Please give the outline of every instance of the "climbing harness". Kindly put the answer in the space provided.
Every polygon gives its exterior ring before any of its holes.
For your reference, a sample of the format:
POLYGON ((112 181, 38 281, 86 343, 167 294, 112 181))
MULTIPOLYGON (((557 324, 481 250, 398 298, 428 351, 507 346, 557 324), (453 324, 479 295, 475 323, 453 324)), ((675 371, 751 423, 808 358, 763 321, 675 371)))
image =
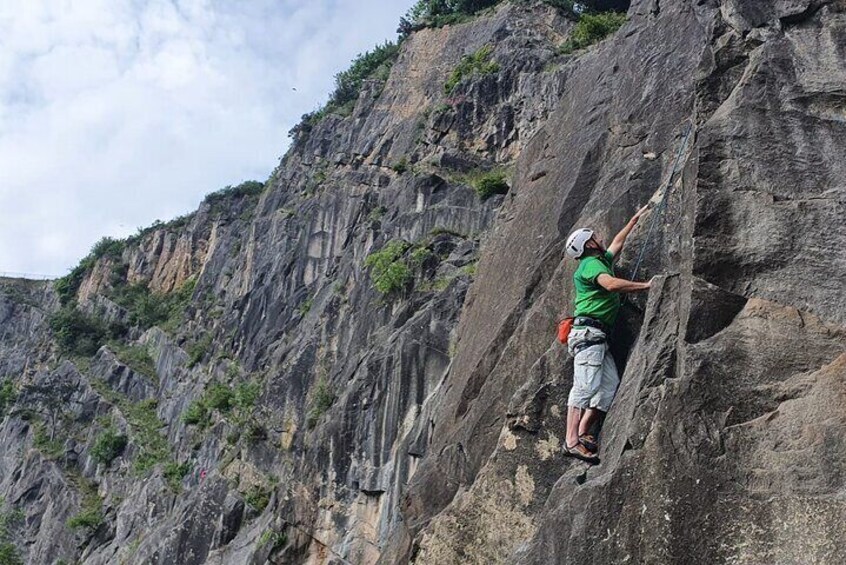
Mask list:
POLYGON ((683 142, 680 146, 672 169, 659 205, 654 214, 645 240, 642 246, 634 268, 631 280, 635 280, 651 238, 654 230, 660 218, 662 218, 668 202, 674 179, 678 171, 691 134, 694 130, 692 121, 688 126, 687 130, 683 138, 683 142))

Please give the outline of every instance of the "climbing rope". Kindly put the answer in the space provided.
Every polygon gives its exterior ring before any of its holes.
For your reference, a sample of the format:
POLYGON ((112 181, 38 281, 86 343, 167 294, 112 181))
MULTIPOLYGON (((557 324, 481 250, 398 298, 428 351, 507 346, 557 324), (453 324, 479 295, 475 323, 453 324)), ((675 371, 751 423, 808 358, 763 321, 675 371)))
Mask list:
POLYGON ((676 156, 675 161, 658 207, 654 212, 646 238, 642 246, 634 268, 631 280, 635 280, 655 228, 665 211, 673 185, 674 178, 679 170, 683 155, 687 147, 690 136, 693 130, 693 123, 690 123, 686 131, 676 156))

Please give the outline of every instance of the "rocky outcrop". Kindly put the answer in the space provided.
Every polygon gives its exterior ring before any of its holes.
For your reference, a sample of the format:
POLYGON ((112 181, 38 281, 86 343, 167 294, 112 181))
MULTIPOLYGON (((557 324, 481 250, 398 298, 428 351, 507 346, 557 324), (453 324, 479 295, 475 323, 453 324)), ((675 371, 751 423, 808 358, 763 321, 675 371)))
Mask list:
POLYGON ((0 384, 11 378, 15 398, 0 414, 0 495, 24 516, 7 533, 28 562, 141 563, 692 563, 841 562, 842 407, 844 365, 842 220, 844 204, 843 127, 845 8, 840 2, 632 1, 627 24, 614 36, 574 56, 557 54, 573 23, 545 2, 507 2, 465 24, 417 31, 405 41, 387 82, 367 81, 350 117, 331 115, 300 134, 260 195, 235 191, 206 201, 191 217, 154 227, 87 268, 75 296, 82 311, 125 329, 88 359, 65 359, 48 322, 61 303, 49 284, 7 281, 0 285, 0 384), (602 464, 591 469, 561 453, 572 365, 553 337, 556 318, 572 302, 572 264, 563 259, 563 240, 574 226, 588 224, 609 237, 642 202, 664 199, 663 184, 688 124, 694 131, 649 242, 647 214, 620 260, 625 274, 646 244, 643 276, 659 275, 650 294, 629 300, 613 342, 624 383, 602 430, 602 464), (383 296, 365 259, 399 240, 404 283, 383 296), (464 77, 448 95, 443 86, 462 57, 487 46, 500 70, 464 77), (481 201, 468 179, 498 168, 510 170, 510 193, 481 201))
MULTIPOLYGON (((841 323, 842 277, 830 269, 841 260, 829 248, 843 237, 833 218, 844 203, 841 165, 824 157, 833 146, 844 147, 843 121, 794 100, 825 99, 844 89, 836 46, 844 35, 842 6, 815 4, 777 8, 753 26, 739 27, 734 18, 758 12, 745 2, 685 4, 661 2, 659 13, 634 3, 631 20, 614 39, 572 66, 560 107, 520 157, 515 194, 503 211, 515 220, 495 225, 459 328, 459 348, 440 413, 440 432, 414 478, 405 507, 406 520, 394 539, 403 550, 384 561, 416 555, 418 562, 805 562, 836 563, 843 557, 830 541, 843 534, 829 527, 843 516, 835 495, 843 484, 826 478, 840 474, 839 441, 828 439, 838 424, 827 416, 840 397, 844 346, 841 323), (604 427, 603 464, 593 470, 565 460, 558 449, 563 433, 560 418, 572 372, 549 339, 563 297, 570 302, 572 266, 562 260, 561 239, 577 224, 592 224, 607 234, 656 189, 687 121, 696 126, 696 139, 646 260, 646 273, 675 273, 653 290, 641 320, 637 301, 626 309, 631 324, 643 324, 628 358, 620 396, 604 427), (809 524, 800 511, 815 500, 824 508, 822 523, 809 524), (642 155, 662 154, 663 171, 642 155), (541 167, 552 174, 533 182, 533 173, 541 167)), ((623 357, 633 337, 624 327, 617 339, 623 357)), ((636 250, 644 244, 642 229, 629 245, 636 250)), ((634 255, 626 254, 621 265, 624 272, 634 255)))

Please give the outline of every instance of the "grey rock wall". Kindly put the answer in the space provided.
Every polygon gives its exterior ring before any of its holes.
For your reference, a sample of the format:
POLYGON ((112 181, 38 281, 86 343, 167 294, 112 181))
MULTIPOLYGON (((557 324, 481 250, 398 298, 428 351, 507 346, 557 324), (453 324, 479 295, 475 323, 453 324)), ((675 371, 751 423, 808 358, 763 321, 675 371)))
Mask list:
MULTIPOLYGON (((133 283, 168 294, 194 280, 193 296, 178 324, 130 329, 125 340, 149 354, 154 371, 120 358, 126 351, 108 343, 91 359, 63 359, 47 323, 60 304, 49 283, 0 283, 0 381, 13 380, 17 398, 0 418, 0 495, 24 516, 9 532, 27 563, 169 563, 841 563, 843 412, 844 166, 844 5, 833 1, 632 1, 627 24, 614 36, 576 55, 555 54, 573 23, 542 2, 507 3, 466 24, 416 32, 407 40, 386 84, 367 83, 350 117, 331 116, 298 138, 259 196, 238 196, 208 204, 180 222, 157 226, 119 256, 101 259, 86 275, 78 294, 82 309, 117 323, 131 319, 112 297, 115 285, 133 283), (695 129, 640 272, 659 276, 651 292, 628 302, 613 343, 624 381, 603 429, 602 464, 593 469, 562 456, 571 363, 554 338, 555 321, 571 305, 573 263, 563 259, 563 240, 575 226, 591 225, 610 238, 642 202, 663 198, 660 191, 688 123, 695 129), (376 293, 365 258, 396 238, 429 251, 411 265, 413 284, 389 297, 376 293), (501 71, 464 80, 447 96, 442 86, 462 56, 488 45, 501 71), (256 388, 250 404, 208 409, 200 426, 183 417, 218 386, 256 388), (500 167, 510 169, 510 193, 481 202, 464 175, 500 167), (127 446, 108 464, 98 455, 98 442, 108 426, 128 437, 127 446), (68 525, 94 502, 102 518, 90 529, 68 525)), ((630 272, 653 216, 647 215, 621 258, 620 272, 630 272)))

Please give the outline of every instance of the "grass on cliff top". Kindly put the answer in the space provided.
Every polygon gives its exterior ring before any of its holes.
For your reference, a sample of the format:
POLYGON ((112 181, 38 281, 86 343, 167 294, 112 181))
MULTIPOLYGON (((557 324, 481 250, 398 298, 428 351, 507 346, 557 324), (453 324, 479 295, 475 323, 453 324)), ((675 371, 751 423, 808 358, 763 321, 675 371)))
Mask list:
POLYGON ((335 88, 326 105, 312 112, 303 115, 300 123, 290 130, 289 136, 295 138, 308 134, 316 124, 332 113, 348 116, 353 110, 365 80, 370 79, 385 82, 389 76, 391 67, 399 54, 399 43, 385 42, 372 50, 358 55, 347 70, 338 73, 335 77, 335 88))
POLYGON ((400 20, 398 32, 402 38, 415 31, 428 27, 441 27, 447 25, 452 25, 468 21, 479 12, 502 3, 505 0, 418 0, 406 14, 400 20))
MULTIPOLYGON (((53 285, 63 306, 74 302, 84 279, 100 260, 107 259, 112 261, 114 269, 127 268, 126 250, 130 247, 139 245, 144 238, 158 230, 176 230, 185 226, 195 215, 187 214, 166 222, 157 219, 150 226, 139 228, 136 234, 123 239, 103 237, 94 245, 89 253, 73 268, 69 274, 56 280, 53 285)), ((271 177, 266 184, 253 180, 246 181, 236 186, 229 186, 207 195, 204 200, 210 207, 211 215, 220 215, 228 202, 233 202, 244 197, 254 198, 270 185, 271 177)))
POLYGON ((581 14, 568 39, 559 49, 560 54, 570 54, 594 44, 617 31, 627 20, 626 14, 614 12, 603 12, 601 13, 587 13, 581 14))

